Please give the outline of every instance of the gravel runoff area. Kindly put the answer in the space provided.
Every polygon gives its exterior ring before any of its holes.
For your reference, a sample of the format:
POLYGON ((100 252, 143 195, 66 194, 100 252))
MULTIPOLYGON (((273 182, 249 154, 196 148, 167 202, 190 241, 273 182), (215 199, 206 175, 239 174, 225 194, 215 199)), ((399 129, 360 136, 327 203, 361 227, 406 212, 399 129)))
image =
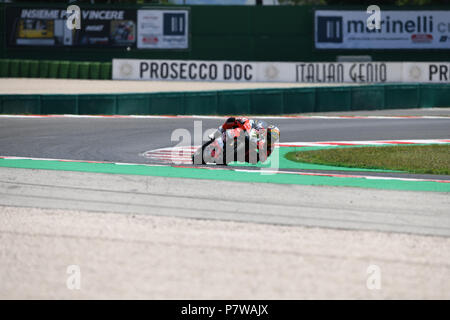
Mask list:
POLYGON ((440 219, 442 225, 449 224, 445 209, 448 204, 448 196, 440 193, 373 190, 350 188, 299 186, 284 186, 184 179, 1 168, 0 197, 0 299, 26 298, 105 299, 311 299, 392 299, 399 298, 450 299, 450 238, 406 233, 380 232, 394 223, 433 225, 440 219), (283 205, 277 212, 282 215, 294 210, 295 203, 300 225, 284 226, 276 223, 275 204, 278 200, 291 205, 290 211, 283 205), (80 290, 69 290, 67 268, 73 265, 79 266, 81 274, 80 290), (366 273, 374 264, 380 271, 380 290, 368 290, 367 281, 375 275, 366 273), (260 224, 250 213, 263 218, 269 214, 267 222, 260 224), (371 222, 383 218, 369 230, 363 231, 371 222), (232 200, 238 194, 243 196, 242 201, 232 200))
POLYGON ((288 227, 258 224, 159 217, 143 215, 102 213, 48 209, 29 209, 17 207, 0 207, 0 299, 7 299, 60 299, 245 299, 418 299, 450 299, 450 238, 445 238, 361 231, 352 231, 298 227, 288 227), (79 289, 68 289, 67 282, 72 275, 67 273, 68 266, 78 265, 80 273, 79 289), (367 282, 373 285, 373 264, 379 268, 380 289, 368 289, 367 282))
POLYGON ((350 84, 326 84, 284 83, 276 82, 272 83, 260 82, 244 83, 246 82, 212 82, 190 81, 139 81, 99 80, 59 79, 21 78, 4 78, 0 80, 0 94, 70 94, 93 93, 131 93, 154 92, 202 91, 211 90, 231 90, 242 89, 275 88, 307 87, 326 86, 341 86, 350 84))

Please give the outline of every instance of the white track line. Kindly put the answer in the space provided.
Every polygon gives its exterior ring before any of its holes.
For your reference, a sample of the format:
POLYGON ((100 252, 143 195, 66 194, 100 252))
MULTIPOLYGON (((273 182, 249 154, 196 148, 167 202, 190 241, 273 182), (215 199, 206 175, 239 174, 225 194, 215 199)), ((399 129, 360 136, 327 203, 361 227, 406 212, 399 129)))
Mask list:
MULTIPOLYGON (((356 145, 367 145, 396 144, 400 145, 407 144, 446 144, 450 143, 450 139, 416 139, 412 140, 398 140, 362 141, 304 142, 294 142, 280 143, 279 146, 293 146, 297 147, 320 146, 356 145)), ((147 151, 142 154, 146 158, 169 164, 177 164, 180 169, 182 164, 191 164, 191 156, 196 149, 201 146, 176 146, 147 151), (178 156, 166 153, 169 151, 178 152, 182 152, 189 156, 178 156)), ((360 178, 378 180, 423 181, 429 182, 450 183, 448 180, 430 179, 404 178, 393 177, 373 176, 343 174, 323 173, 316 173, 292 171, 281 171, 271 170, 267 168, 263 168, 260 170, 236 169, 230 169, 237 172, 260 173, 289 174, 308 176, 326 176, 338 178, 360 178)), ((90 163, 109 164, 135 166, 146 166, 150 167, 167 166, 164 164, 150 164, 128 163, 122 163, 99 161, 89 161, 62 159, 40 158, 9 156, 0 156, 0 159, 11 160, 35 160, 54 161, 69 162, 90 163)), ((216 167, 186 167, 191 168, 213 170, 231 170, 226 168, 216 167)))
MULTIPOLYGON (((384 145, 388 144, 397 145, 424 144, 445 144, 450 143, 450 139, 416 139, 412 140, 387 140, 365 141, 335 141, 313 142, 289 142, 276 144, 281 147, 316 147, 318 146, 322 147, 331 146, 369 146, 384 145)), ((176 146, 174 147, 169 147, 152 150, 143 153, 142 155, 147 158, 152 160, 170 164, 174 163, 177 164, 191 162, 191 155, 201 146, 176 146)))
MULTIPOLYGON (((427 182, 450 183, 448 180, 429 179, 407 178, 372 176, 354 175, 346 174, 324 173, 296 172, 298 171, 280 171, 263 168, 260 170, 236 169, 230 169, 219 167, 183 167, 181 164, 191 164, 190 160, 187 162, 183 162, 173 167, 180 168, 200 169, 207 170, 231 170, 236 172, 255 173, 259 173, 264 172, 265 174, 269 173, 276 174, 291 174, 303 176, 322 176, 340 178, 359 178, 377 180, 395 180, 406 181, 427 182)), ((9 160, 26 160, 55 161, 66 162, 85 163, 110 164, 128 166, 164 167, 167 165, 159 164, 150 164, 128 163, 120 163, 100 161, 88 161, 64 159, 42 158, 23 157, 7 156, 0 156, 0 159, 9 160)))
MULTIPOLYGON (((388 180, 411 181, 420 181, 446 183, 450 183, 450 180, 429 179, 409 178, 388 177, 378 176, 374 176, 354 175, 346 174, 324 173, 312 173, 308 172, 288 171, 264 170, 264 173, 283 174, 290 174, 308 176, 324 176, 342 178, 359 178, 379 180, 388 180)), ((234 171, 255 173, 260 173, 260 170, 256 170, 234 169, 234 171)))
POLYGON ((443 144, 450 143, 450 139, 415 139, 411 140, 387 140, 365 141, 334 141, 312 142, 287 142, 277 144, 280 146, 289 147, 287 146, 296 147, 324 146, 343 146, 347 145, 351 146, 372 145, 398 144, 443 144))

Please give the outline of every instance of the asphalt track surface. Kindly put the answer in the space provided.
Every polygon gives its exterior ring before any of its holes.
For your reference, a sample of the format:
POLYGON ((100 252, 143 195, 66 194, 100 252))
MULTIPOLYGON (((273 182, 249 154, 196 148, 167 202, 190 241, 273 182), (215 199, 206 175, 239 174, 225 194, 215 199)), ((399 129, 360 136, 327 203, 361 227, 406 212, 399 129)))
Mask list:
MULTIPOLYGON (((0 118, 0 156, 9 156, 115 162, 138 163, 151 163, 151 160, 144 158, 141 153, 154 149, 175 146, 181 142, 176 136, 171 141, 172 135, 177 129, 189 130, 192 145, 196 144, 194 140, 194 122, 201 123, 202 132, 208 129, 217 128, 224 119, 197 119, 175 118, 156 119, 98 118, 0 118)), ((263 119, 277 125, 281 132, 281 142, 345 141, 403 139, 431 139, 448 138, 450 134, 450 119, 294 119, 274 119, 263 119)), ((371 173, 372 175, 393 176, 404 176, 418 178, 436 178, 432 175, 417 175, 386 173, 371 173)), ((440 176, 439 179, 450 179, 450 176, 440 176)), ((356 170, 349 174, 360 174, 356 170)))
MULTIPOLYGON (((171 134, 178 129, 186 129, 190 132, 193 142, 194 121, 201 121, 203 130, 217 127, 224 121, 220 119, 185 119, 181 118, 165 119, 131 119, 63 118, 2 118, 0 122, 0 154, 4 156, 18 156, 65 159, 139 163, 148 163, 148 159, 143 158, 140 154, 149 150, 166 147, 175 146, 179 141, 171 141, 171 134)), ((400 139, 430 139, 447 138, 450 134, 450 119, 310 119, 275 119, 263 119, 277 125, 281 132, 281 142, 296 142, 377 140, 400 139)))
MULTIPOLYGON (((448 195, 428 192, 408 192, 328 187, 275 186, 271 184, 241 183, 237 194, 226 197, 218 190, 232 190, 235 183, 220 181, 193 181, 189 179, 142 177, 88 173, 56 173, 48 171, 0 168, 1 177, 0 188, 2 194, 0 205, 128 213, 135 213, 192 218, 240 221, 275 224, 311 226, 446 236, 450 236, 450 221, 446 212, 448 208, 448 195), (260 197, 253 200, 254 205, 267 209, 243 211, 239 204, 253 198, 256 189, 260 197), (226 209, 217 211, 212 209, 222 202, 226 209), (154 193, 148 191, 151 185, 159 186, 154 193), (290 203, 280 214, 280 208, 290 203), (274 203, 268 201, 277 195, 274 203), (247 190, 244 197, 241 190, 247 190)), ((179 141, 171 141, 171 135, 177 128, 190 131, 193 141, 194 121, 201 121, 203 131, 220 126, 223 119, 150 118, 142 119, 116 118, 26 118, 0 118, 0 156, 9 156, 135 163, 148 163, 149 159, 142 156, 145 151, 178 145, 179 141)), ((264 119, 281 127, 281 142, 294 142, 423 139, 444 139, 450 137, 450 119, 274 119, 264 119)), ((439 179, 450 179, 446 175, 439 179)))

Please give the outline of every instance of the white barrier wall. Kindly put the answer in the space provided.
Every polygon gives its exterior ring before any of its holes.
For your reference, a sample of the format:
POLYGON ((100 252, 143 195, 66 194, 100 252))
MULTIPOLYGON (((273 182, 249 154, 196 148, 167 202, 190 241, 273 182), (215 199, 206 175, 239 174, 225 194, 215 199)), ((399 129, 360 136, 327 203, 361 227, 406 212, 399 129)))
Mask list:
POLYGON ((229 61, 158 60, 121 59, 113 59, 113 71, 112 75, 114 80, 146 80, 169 81, 209 81, 242 82, 279 82, 302 83, 390 83, 394 82, 429 83, 450 83, 450 62, 444 62, 344 62, 340 63, 334 62, 251 62, 229 61))

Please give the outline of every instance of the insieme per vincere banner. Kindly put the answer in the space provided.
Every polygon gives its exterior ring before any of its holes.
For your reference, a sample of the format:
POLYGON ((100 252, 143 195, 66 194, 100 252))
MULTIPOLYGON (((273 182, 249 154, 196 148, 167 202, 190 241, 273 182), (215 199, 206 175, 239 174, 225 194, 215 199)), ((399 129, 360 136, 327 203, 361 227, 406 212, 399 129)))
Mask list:
POLYGON ((173 9, 164 10, 154 9, 137 10, 133 9, 89 9, 81 8, 80 19, 80 28, 69 29, 66 24, 67 20, 67 8, 56 8, 6 7, 7 45, 11 47, 26 46, 63 46, 94 47, 101 48, 122 47, 144 49, 154 49, 177 50, 189 48, 189 10, 173 9))
POLYGON ((108 47, 135 46, 136 40, 136 10, 81 9, 81 29, 70 29, 66 27, 67 13, 66 9, 48 8, 7 7, 6 12, 7 32, 8 36, 7 43, 10 46, 75 46, 108 47))

